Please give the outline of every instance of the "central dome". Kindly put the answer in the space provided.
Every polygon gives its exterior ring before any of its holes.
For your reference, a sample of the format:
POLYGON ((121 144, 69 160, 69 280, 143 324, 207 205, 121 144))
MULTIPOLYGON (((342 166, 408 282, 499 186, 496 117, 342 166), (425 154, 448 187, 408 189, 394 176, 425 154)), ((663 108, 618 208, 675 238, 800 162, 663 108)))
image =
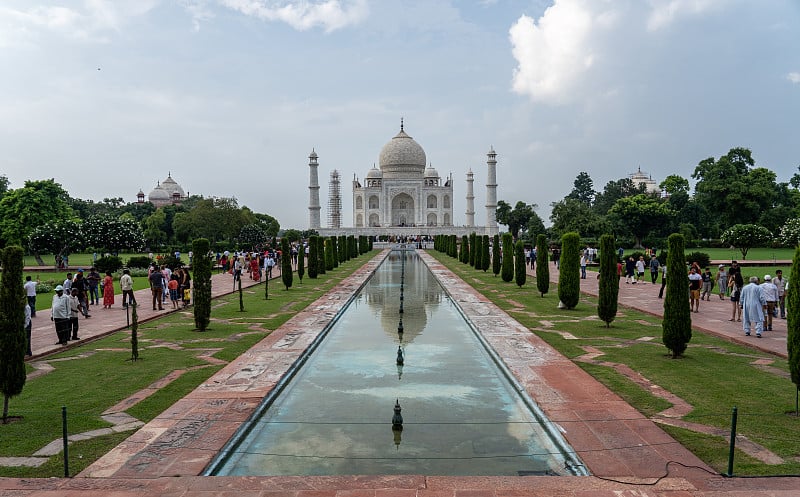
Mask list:
POLYGON ((421 146, 411 137, 404 132, 402 124, 400 132, 384 145, 380 152, 379 161, 380 170, 384 173, 384 178, 389 177, 402 177, 409 178, 422 177, 427 163, 425 153, 421 146))

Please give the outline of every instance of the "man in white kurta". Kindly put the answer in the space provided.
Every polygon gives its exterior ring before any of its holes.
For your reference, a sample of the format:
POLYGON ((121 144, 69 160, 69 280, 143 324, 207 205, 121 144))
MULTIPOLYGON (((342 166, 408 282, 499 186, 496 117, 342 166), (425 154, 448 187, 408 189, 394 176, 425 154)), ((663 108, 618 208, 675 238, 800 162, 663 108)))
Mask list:
POLYGON ((743 311, 742 316, 743 328, 746 336, 750 336, 751 332, 751 325, 755 324, 756 335, 759 339, 762 335, 764 318, 764 311, 766 307, 766 300, 764 296, 763 290, 758 284, 758 277, 753 276, 749 279, 749 283, 742 288, 739 304, 743 311))

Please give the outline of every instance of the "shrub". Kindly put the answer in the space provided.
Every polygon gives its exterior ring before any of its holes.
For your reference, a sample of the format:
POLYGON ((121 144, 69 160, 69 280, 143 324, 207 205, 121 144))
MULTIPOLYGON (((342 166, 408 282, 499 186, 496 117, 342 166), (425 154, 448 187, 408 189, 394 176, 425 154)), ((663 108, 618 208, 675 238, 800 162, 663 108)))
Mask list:
POLYGON ((515 282, 520 288, 526 283, 526 274, 527 264, 524 253, 524 244, 520 239, 515 246, 515 282))
POLYGON ((94 266, 98 271, 99 273, 103 274, 107 272, 114 273, 123 267, 123 261, 117 256, 109 255, 98 258, 95 262, 94 266))
MULTIPOLYGON (((194 300, 193 313, 196 328, 201 331, 205 331, 210 323, 211 305, 211 275, 212 263, 210 258, 199 256, 194 258, 193 265, 193 294, 194 300)), ((209 250, 209 240, 204 238, 200 238, 193 241, 192 249, 195 254, 207 254, 209 250)))
POLYGON ((679 234, 673 234, 668 238, 667 283, 664 299, 664 311, 662 323, 662 341, 671 353, 673 358, 677 358, 685 351, 692 336, 690 307, 687 295, 687 286, 688 282, 686 274, 684 251, 684 237, 679 234))
POLYGON ((573 309, 579 301, 580 291, 580 238, 578 233, 571 233, 567 233, 562 236, 562 251, 560 261, 560 268, 558 293, 559 299, 566 309, 573 309))
POLYGON ((149 257, 145 256, 133 256, 128 259, 127 264, 127 268, 148 268, 153 261, 149 257))
POLYGON ((549 279, 550 275, 549 270, 549 255, 547 241, 547 236, 543 234, 539 234, 537 237, 536 274, 537 282, 537 288, 543 298, 549 290, 549 279))
POLYGON ((501 267, 501 259, 500 238, 498 233, 493 236, 492 255, 492 271, 494 276, 496 276, 500 273, 501 267))
MULTIPOLYGON (((290 252, 290 247, 288 239, 285 237, 281 239, 281 249, 282 253, 281 258, 281 273, 282 281, 285 286, 286 291, 292 286, 293 282, 292 264, 290 252)), ((336 237, 331 237, 332 243, 335 243, 336 237)), ((333 259, 337 255, 332 252, 331 255, 333 259)))
POLYGON ((617 272, 617 263, 618 257, 615 247, 615 240, 612 234, 604 234, 600 239, 599 255, 600 259, 599 288, 599 294, 597 312, 600 319, 605 322, 608 328, 616 316, 618 305, 619 279, 617 272))
POLYGON ((502 239, 502 253, 501 276, 502 280, 509 283, 514 278, 513 263, 513 241, 511 233, 504 233, 502 239))
POLYGON ((685 260, 686 263, 691 264, 696 261, 700 268, 705 268, 710 266, 710 258, 708 254, 703 252, 693 252, 686 255, 685 260))
POLYGON ((482 266, 481 268, 484 272, 488 270, 490 266, 490 241, 488 235, 483 235, 483 241, 481 250, 482 266))

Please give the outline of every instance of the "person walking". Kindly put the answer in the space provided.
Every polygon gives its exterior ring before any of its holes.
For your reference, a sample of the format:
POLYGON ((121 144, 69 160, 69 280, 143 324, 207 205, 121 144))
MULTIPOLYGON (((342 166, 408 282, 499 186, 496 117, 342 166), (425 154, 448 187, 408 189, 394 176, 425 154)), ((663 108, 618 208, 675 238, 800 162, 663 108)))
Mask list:
POLYGON ((766 304, 765 329, 767 331, 772 331, 773 319, 774 313, 778 299, 778 290, 772 281, 772 277, 768 274, 764 276, 764 282, 759 286, 761 286, 766 304))
POLYGON ((662 281, 658 296, 659 299, 662 299, 667 280, 667 268, 666 264, 665 264, 661 266, 662 277, 662 281))
POLYGON ((689 283, 690 311, 693 312, 699 312, 700 290, 701 290, 702 276, 698 274, 696 268, 692 267, 688 276, 689 283))
POLYGON ((637 260, 635 264, 636 268, 636 281, 642 281, 644 276, 645 270, 645 266, 644 257, 640 256, 638 260, 637 260))
POLYGON ((586 274, 587 260, 588 256, 584 254, 586 253, 585 251, 583 256, 582 254, 580 260, 581 279, 586 279, 586 274))
POLYGON ((153 270, 149 276, 149 281, 151 289, 153 310, 164 310, 163 305, 163 297, 164 289, 163 274, 158 270, 153 270))
POLYGON ((26 354, 28 357, 32 356, 31 340, 32 336, 32 322, 31 317, 32 317, 30 305, 26 302, 24 312, 24 327, 26 334, 27 345, 26 354))
POLYGON ((114 291, 113 278, 110 272, 107 271, 105 276, 103 280, 103 307, 109 309, 113 306, 114 302, 114 291))
POLYGON ((715 277, 716 282, 719 288, 719 294, 720 300, 724 300, 725 294, 728 288, 728 275, 725 269, 724 264, 719 264, 718 271, 715 277))
POLYGON ((657 282, 660 264, 660 262, 655 255, 652 255, 650 260, 649 265, 651 276, 651 281, 654 286, 657 282))
POLYGON ((100 303, 99 291, 98 291, 101 280, 101 277, 95 266, 92 266, 86 278, 88 282, 89 286, 89 293, 90 305, 99 305, 100 303))
POLYGON ((732 313, 732 317, 730 321, 742 321, 742 309, 740 305, 741 293, 743 286, 743 280, 741 272, 736 272, 731 278, 730 273, 728 277, 730 292, 730 300, 733 306, 732 313))
POLYGON ((23 286, 26 294, 27 302, 30 307, 31 317, 36 317, 36 288, 39 282, 38 275, 36 281, 33 281, 30 275, 26 276, 26 281, 23 286))
POLYGON ((704 300, 709 301, 710 297, 713 287, 714 280, 709 267, 707 268, 702 274, 702 284, 700 300, 704 300))
POLYGON ((71 339, 68 334, 68 340, 79 340, 78 334, 79 326, 79 321, 78 317, 82 312, 82 305, 78 295, 79 293, 77 288, 73 287, 71 291, 70 302, 70 310, 71 310, 69 331, 71 329, 71 339))
POLYGON ((631 255, 626 261, 625 265, 626 275, 626 284, 635 284, 636 282, 635 276, 634 276, 636 268, 636 263, 633 257, 631 255))
POLYGON ((122 295, 122 307, 125 308, 129 305, 135 305, 136 303, 133 288, 133 280, 130 274, 130 270, 126 268, 123 270, 123 274, 120 278, 119 282, 122 295))
POLYGON ((783 277, 782 270, 776 270, 776 276, 771 280, 776 287, 778 292, 778 305, 780 312, 780 319, 786 319, 785 296, 786 285, 786 281, 783 277))
POLYGON ((766 307, 766 301, 762 289, 758 284, 758 277, 754 276, 749 279, 749 283, 741 289, 740 308, 742 309, 743 327, 746 336, 750 336, 753 325, 755 325, 756 337, 761 338, 762 336, 764 317, 764 311, 766 307))
POLYGON ((58 345, 67 345, 70 327, 71 307, 70 297, 65 294, 63 285, 57 285, 55 288, 55 294, 53 297, 51 307, 51 320, 54 322, 58 340, 58 345))

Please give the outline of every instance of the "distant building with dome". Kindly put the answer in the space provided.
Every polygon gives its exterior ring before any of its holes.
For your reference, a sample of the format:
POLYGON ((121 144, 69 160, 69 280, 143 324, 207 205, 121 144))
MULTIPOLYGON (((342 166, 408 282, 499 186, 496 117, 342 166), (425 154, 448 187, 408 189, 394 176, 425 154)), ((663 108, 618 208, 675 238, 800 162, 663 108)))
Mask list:
POLYGON ((644 185, 646 193, 660 193, 660 190, 655 180, 653 180, 651 176, 641 170, 641 167, 639 166, 636 172, 630 174, 629 176, 632 182, 637 186, 644 185))
MULTIPOLYGON (((157 209, 166 205, 180 205, 188 196, 180 185, 171 177, 171 173, 168 173, 168 177, 164 180, 157 183, 156 187, 151 190, 147 197, 147 201, 151 202, 157 209)), ((145 203, 145 194, 141 189, 137 194, 137 203, 145 203)))
MULTIPOLYGON (((355 175, 352 182, 353 228, 330 226, 326 229, 320 225, 320 210, 318 174, 318 156, 314 150, 309 157, 310 177, 309 227, 325 236, 347 234, 359 234, 374 235, 385 234, 406 236, 444 234, 468 234, 472 232, 492 235, 498 232, 495 214, 497 206, 496 154, 492 148, 487 155, 488 174, 486 202, 487 220, 486 226, 474 226, 474 215, 473 174, 471 169, 467 175, 467 223, 463 226, 454 226, 453 217, 454 183, 452 173, 443 178, 427 159, 425 150, 406 132, 401 118, 400 131, 380 150, 378 166, 374 165, 365 175, 363 182, 355 175)), ((340 218, 337 213, 329 214, 329 218, 340 218)))

